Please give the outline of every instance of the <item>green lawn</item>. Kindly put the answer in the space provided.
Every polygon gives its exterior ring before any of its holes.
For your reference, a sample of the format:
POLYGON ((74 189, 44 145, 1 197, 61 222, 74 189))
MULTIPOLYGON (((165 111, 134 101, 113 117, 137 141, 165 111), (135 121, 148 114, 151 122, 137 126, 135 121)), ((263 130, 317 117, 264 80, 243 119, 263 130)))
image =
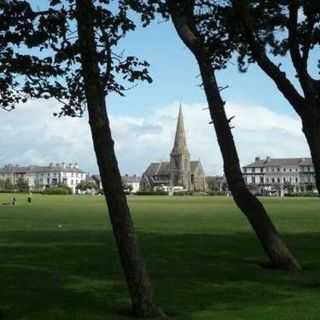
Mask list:
MULTIPOLYGON (((158 302, 172 319, 183 320, 257 319, 262 320, 320 320, 320 199, 262 199, 265 205, 293 251, 303 264, 304 270, 300 273, 289 273, 260 268, 260 264, 267 261, 249 226, 230 198, 216 197, 153 197, 131 196, 129 200, 139 237, 153 281, 158 302)), ((121 320, 130 319, 127 315, 129 307, 127 291, 121 274, 103 198, 86 196, 34 196, 32 205, 27 205, 26 196, 17 196, 17 206, 0 206, 0 298, 1 320, 52 320, 79 319, 96 320, 117 319, 121 320)), ((0 203, 10 200, 10 195, 0 194, 0 203)))

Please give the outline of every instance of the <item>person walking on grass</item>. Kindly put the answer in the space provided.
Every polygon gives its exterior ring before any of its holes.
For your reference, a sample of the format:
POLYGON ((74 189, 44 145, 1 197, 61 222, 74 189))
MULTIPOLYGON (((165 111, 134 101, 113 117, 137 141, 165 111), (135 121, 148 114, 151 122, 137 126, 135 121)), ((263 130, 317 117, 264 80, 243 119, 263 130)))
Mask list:
POLYGON ((31 203, 32 201, 32 194, 30 191, 27 198, 28 203, 32 204, 31 203))

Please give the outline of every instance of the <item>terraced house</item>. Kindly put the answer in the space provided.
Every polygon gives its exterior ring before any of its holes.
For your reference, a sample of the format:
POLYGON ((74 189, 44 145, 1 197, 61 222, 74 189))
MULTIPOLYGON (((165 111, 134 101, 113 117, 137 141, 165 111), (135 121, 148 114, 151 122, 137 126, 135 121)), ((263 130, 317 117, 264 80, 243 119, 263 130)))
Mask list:
POLYGON ((261 159, 256 156, 255 161, 243 167, 243 174, 249 186, 258 193, 263 194, 292 193, 309 192, 316 192, 314 167, 313 166, 311 158, 274 158, 268 157, 265 159, 261 159))
POLYGON ((12 184, 17 184, 18 179, 22 179, 28 183, 30 190, 37 191, 41 191, 50 186, 55 186, 60 184, 64 184, 72 189, 73 193, 77 192, 76 191, 76 187, 81 181, 86 180, 86 173, 80 170, 78 164, 72 164, 58 163, 56 164, 51 163, 47 166, 37 166, 33 165, 27 166, 23 166, 13 165, 9 164, 0 169, 0 180, 5 180, 9 179, 12 184))

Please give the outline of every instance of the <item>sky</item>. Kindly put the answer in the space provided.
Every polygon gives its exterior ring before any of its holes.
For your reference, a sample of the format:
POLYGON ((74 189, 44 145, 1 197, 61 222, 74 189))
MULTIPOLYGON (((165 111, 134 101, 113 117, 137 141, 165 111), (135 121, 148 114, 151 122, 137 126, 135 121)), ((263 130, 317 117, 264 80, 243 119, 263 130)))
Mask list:
MULTIPOLYGON (((214 130, 210 122, 205 96, 200 86, 199 70, 193 57, 177 36, 170 22, 158 21, 146 29, 139 28, 122 41, 121 48, 129 55, 136 55, 150 63, 150 73, 153 79, 153 84, 141 83, 135 88, 127 92, 125 97, 111 95, 107 97, 107 104, 118 160, 122 174, 142 174, 150 162, 168 160, 172 149, 178 111, 180 103, 183 109, 188 146, 193 160, 201 160, 207 175, 222 174, 223 165, 214 130)), ((217 74, 220 86, 230 86, 223 92, 228 115, 235 116, 233 133, 238 149, 241 165, 245 165, 253 161, 256 156, 265 157, 309 157, 309 150, 301 130, 301 123, 291 107, 278 91, 270 79, 254 65, 250 66, 249 71, 244 74, 239 73, 236 64, 230 63, 227 69, 217 74)), ((59 110, 59 104, 53 100, 34 100, 19 106, 12 112, 1 111, 0 122, 0 133, 2 138, 0 142, 0 166, 10 163, 23 165, 30 164, 44 165, 53 162, 78 163, 85 172, 97 173, 97 169, 87 117, 79 119, 55 118, 52 113, 59 110)), ((289 77, 294 80, 294 74, 287 61, 282 62, 289 77)))

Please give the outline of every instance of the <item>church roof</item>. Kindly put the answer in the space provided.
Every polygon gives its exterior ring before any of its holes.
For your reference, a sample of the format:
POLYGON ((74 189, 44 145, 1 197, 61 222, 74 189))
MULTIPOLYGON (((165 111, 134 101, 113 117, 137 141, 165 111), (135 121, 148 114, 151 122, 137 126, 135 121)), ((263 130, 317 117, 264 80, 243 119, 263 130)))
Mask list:
POLYGON ((149 176, 160 175, 168 175, 169 173, 170 163, 168 162, 152 162, 147 169, 144 174, 149 176))
MULTIPOLYGON (((155 162, 151 163, 147 169, 144 173, 144 175, 151 176, 157 176, 155 175, 161 176, 166 175, 170 175, 170 162, 164 161, 162 162, 155 162)), ((191 166, 191 173, 192 173, 199 167, 197 166, 201 166, 201 162, 199 161, 192 161, 190 162, 191 166)))

